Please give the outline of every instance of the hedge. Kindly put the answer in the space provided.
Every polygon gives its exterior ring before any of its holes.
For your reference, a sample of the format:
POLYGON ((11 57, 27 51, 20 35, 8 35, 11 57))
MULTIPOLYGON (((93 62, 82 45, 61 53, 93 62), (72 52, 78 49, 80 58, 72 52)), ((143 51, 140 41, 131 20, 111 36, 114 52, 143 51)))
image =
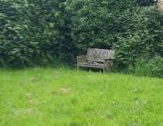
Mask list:
POLYGON ((70 48, 67 48, 67 46, 71 45, 70 40, 70 32, 69 27, 65 22, 70 19, 66 19, 64 9, 64 1, 50 0, 47 1, 43 0, 18 0, 14 1, 10 0, 0 1, 1 8, 0 9, 0 65, 3 66, 17 66, 15 67, 27 66, 35 64, 40 64, 46 62, 48 62, 65 54, 71 50, 70 48))

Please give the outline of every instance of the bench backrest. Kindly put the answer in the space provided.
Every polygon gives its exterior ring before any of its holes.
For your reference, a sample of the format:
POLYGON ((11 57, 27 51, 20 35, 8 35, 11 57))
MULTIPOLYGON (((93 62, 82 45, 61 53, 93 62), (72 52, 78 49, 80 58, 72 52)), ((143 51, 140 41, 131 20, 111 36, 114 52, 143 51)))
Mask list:
POLYGON ((115 51, 113 50, 101 49, 93 48, 89 48, 87 51, 87 57, 86 55, 87 59, 87 60, 92 61, 97 61, 102 62, 106 59, 114 59, 114 57, 115 51))

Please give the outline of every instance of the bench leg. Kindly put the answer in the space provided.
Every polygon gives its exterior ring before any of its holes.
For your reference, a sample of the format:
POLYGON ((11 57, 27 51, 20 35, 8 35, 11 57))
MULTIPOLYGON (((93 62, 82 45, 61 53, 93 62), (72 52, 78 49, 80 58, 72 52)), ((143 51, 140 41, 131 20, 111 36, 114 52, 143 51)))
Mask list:
POLYGON ((78 71, 80 67, 78 66, 80 65, 77 65, 77 69, 78 71))
POLYGON ((104 67, 103 69, 103 73, 108 73, 110 71, 108 67, 104 67))
POLYGON ((103 68, 103 73, 106 73, 106 68, 103 68))

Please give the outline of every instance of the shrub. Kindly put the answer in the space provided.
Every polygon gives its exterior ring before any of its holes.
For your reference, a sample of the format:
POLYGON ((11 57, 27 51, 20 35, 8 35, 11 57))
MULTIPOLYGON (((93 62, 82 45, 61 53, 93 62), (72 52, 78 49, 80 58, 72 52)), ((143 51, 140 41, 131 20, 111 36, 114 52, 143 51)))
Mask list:
POLYGON ((60 1, 48 0, 49 1, 39 0, 34 1, 30 0, 18 0, 14 1, 8 0, 0 1, 1 8, 0 9, 0 66, 26 66, 35 64, 39 64, 44 62, 48 62, 56 58, 62 58, 63 55, 67 54, 71 49, 69 26, 66 24, 69 24, 68 20, 64 11, 64 0, 60 1))
POLYGON ((75 48, 78 54, 79 53, 85 51, 89 47, 108 48, 112 48, 114 44, 117 40, 117 36, 124 31, 124 27, 122 26, 127 22, 119 22, 119 17, 123 17, 123 12, 128 9, 128 13, 131 7, 133 1, 129 0, 116 0, 118 1, 113 0, 107 1, 109 0, 102 0, 104 1, 96 0, 89 0, 91 1, 84 0, 80 0, 72 1, 74 0, 70 1, 69 2, 69 11, 71 11, 72 15, 72 27, 71 31, 72 35, 72 39, 75 46, 75 48))
POLYGON ((163 77, 163 58, 159 56, 155 56, 157 57, 152 58, 149 63, 150 69, 151 67, 152 75, 155 76, 163 77))
POLYGON ((124 66, 126 66, 125 69, 128 66, 134 65, 137 59, 138 59, 141 57, 148 57, 149 59, 154 57, 156 55, 163 56, 163 45, 162 47, 163 41, 163 35, 162 37, 163 31, 163 16, 156 10, 152 7, 153 8, 146 8, 135 10, 135 13, 128 19, 130 19, 130 23, 127 24, 126 33, 127 34, 122 34, 122 35, 118 37, 118 40, 115 47, 117 51, 117 63, 119 66, 120 67, 124 68, 124 66))
POLYGON ((135 64, 135 67, 130 69, 137 75, 153 76, 162 77, 163 77, 163 58, 160 56, 156 56, 151 59, 146 58, 140 59, 137 60, 135 64))
POLYGON ((154 0, 135 0, 135 3, 139 5, 140 6, 150 6, 154 4, 154 0))

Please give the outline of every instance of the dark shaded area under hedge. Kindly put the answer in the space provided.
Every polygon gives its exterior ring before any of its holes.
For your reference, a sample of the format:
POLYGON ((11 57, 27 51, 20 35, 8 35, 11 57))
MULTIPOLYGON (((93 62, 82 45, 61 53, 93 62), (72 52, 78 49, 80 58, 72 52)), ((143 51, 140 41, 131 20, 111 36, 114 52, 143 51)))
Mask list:
POLYGON ((56 58, 62 60, 65 62, 73 62, 76 55, 84 53, 88 47, 113 49, 116 50, 116 59, 115 63, 117 69, 128 69, 132 71, 140 71, 150 69, 152 74, 159 76, 161 76, 163 72, 163 14, 157 11, 157 9, 153 5, 153 0, 134 0, 90 0, 47 0, 49 1, 41 0, 15 0, 14 2, 11 0, 1 0, 0 3, 1 8, 0 9, 0 66, 20 67, 29 66, 37 64, 41 64, 54 63, 56 58))

